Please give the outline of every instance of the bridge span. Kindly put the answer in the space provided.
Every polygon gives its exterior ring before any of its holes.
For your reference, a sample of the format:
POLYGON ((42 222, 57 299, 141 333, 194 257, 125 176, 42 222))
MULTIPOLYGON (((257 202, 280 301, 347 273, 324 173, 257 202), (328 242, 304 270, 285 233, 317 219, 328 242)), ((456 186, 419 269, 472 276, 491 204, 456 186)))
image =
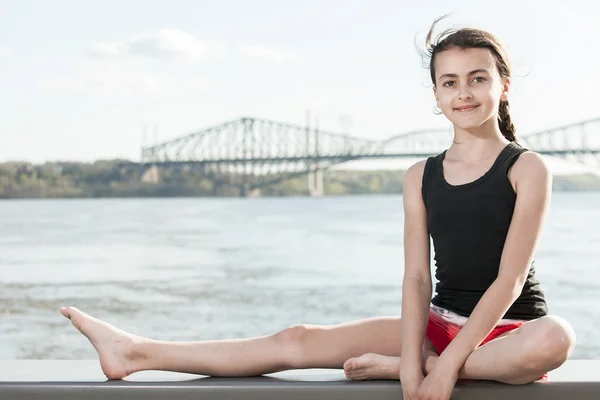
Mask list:
MULTIPOLYGON (((452 130, 428 129, 398 134, 383 140, 372 140, 299 125, 248 117, 244 117, 204 129, 166 142, 142 148, 141 163, 125 163, 121 165, 136 165, 144 170, 142 180, 156 182, 160 179, 160 166, 175 166, 198 169, 215 181, 224 184, 239 185, 242 195, 246 195, 263 187, 302 175, 308 175, 308 194, 316 196, 323 194, 323 170, 349 161, 376 159, 411 158, 423 158, 440 153, 450 145, 452 138, 452 130)), ((518 135, 518 140, 524 147, 542 154, 600 166, 600 117, 529 134, 518 135)))

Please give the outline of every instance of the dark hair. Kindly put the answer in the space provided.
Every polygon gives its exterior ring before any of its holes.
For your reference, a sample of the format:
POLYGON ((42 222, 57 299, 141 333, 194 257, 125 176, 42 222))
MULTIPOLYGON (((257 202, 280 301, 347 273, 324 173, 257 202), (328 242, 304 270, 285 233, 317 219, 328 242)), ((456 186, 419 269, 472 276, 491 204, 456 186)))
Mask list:
MULTIPOLYGON (((457 30, 452 29, 448 29, 439 34, 433 42, 433 32, 436 25, 439 21, 448 15, 445 15, 434 20, 426 39, 426 55, 429 59, 428 67, 432 82, 436 86, 435 71, 435 58, 438 53, 447 50, 455 48, 461 49, 474 48, 484 48, 489 49, 495 60, 496 66, 501 77, 508 78, 511 76, 511 68, 505 47, 502 44, 494 35, 488 32, 471 28, 465 28, 457 30)), ((516 143, 516 131, 510 117, 508 101, 501 101, 499 106, 498 115, 498 122, 501 132, 505 138, 516 143)))

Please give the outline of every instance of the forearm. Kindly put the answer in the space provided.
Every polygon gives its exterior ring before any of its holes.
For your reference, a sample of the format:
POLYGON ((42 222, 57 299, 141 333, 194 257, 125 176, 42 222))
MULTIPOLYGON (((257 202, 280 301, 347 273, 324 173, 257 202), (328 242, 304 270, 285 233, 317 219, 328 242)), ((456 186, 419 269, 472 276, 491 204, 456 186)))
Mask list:
POLYGON ((450 344, 440 357, 438 364, 446 368, 450 368, 457 371, 460 369, 468 357, 479 345, 498 323, 519 295, 523 285, 508 280, 499 278, 492 284, 484 294, 469 317, 467 322, 456 337, 450 344))
POLYGON ((402 297, 402 356, 403 364, 409 367, 421 368, 422 360, 421 361, 423 344, 429 313, 429 304, 431 299, 432 289, 431 281, 412 277, 405 277, 403 282, 402 297))

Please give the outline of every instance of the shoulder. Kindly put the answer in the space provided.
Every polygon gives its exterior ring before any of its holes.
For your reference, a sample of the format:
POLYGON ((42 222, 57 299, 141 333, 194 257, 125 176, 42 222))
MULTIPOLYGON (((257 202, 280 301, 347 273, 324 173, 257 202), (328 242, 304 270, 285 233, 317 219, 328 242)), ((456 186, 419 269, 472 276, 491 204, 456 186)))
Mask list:
POLYGON ((538 153, 531 151, 525 151, 517 159, 512 168, 511 174, 514 179, 515 186, 519 187, 519 184, 527 186, 535 186, 544 185, 550 183, 552 178, 552 172, 548 162, 543 156, 538 153))
POLYGON ((422 178, 425 168, 427 162, 427 158, 422 160, 418 161, 410 166, 406 172, 405 175, 405 179, 413 180, 422 178))
POLYGON ((546 159, 538 153, 531 151, 526 151, 520 155, 514 164, 513 169, 516 176, 526 179, 530 179, 532 177, 538 177, 552 174, 551 173, 551 169, 546 159))
POLYGON ((421 188, 426 166, 428 159, 424 159, 416 162, 409 167, 406 172, 404 176, 404 180, 405 186, 408 186, 412 188, 421 188))
POLYGON ((417 162, 410 166, 404 175, 403 192, 403 199, 405 216, 406 220, 412 220, 413 217, 424 216, 426 212, 425 208, 423 188, 423 178, 428 158, 417 162))

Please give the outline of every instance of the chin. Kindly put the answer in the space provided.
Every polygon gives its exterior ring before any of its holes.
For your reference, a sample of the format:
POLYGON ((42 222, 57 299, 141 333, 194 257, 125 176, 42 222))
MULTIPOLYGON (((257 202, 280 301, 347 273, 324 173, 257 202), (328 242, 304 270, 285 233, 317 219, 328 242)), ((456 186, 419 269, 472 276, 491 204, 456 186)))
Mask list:
POLYGON ((491 116, 471 115, 451 115, 453 116, 448 118, 454 126, 463 130, 471 130, 480 128, 484 125, 490 121, 491 116))
POLYGON ((466 131, 477 129, 484 125, 485 121, 468 121, 470 122, 464 121, 453 121, 453 125, 457 128, 459 128, 466 131))

